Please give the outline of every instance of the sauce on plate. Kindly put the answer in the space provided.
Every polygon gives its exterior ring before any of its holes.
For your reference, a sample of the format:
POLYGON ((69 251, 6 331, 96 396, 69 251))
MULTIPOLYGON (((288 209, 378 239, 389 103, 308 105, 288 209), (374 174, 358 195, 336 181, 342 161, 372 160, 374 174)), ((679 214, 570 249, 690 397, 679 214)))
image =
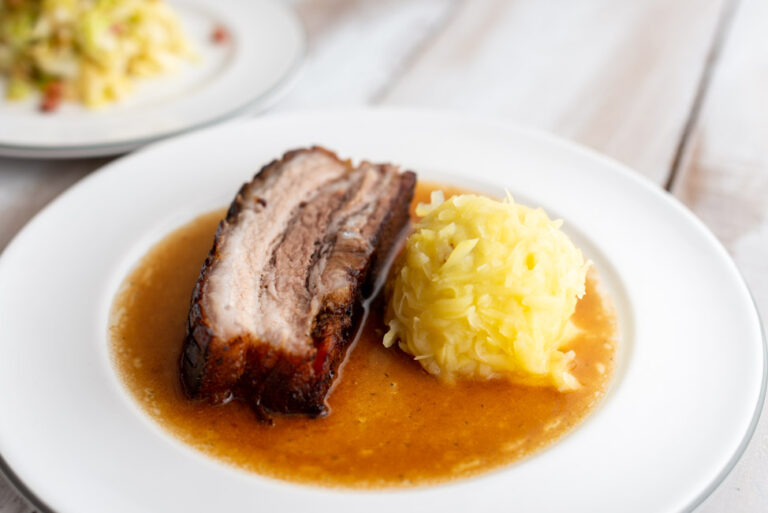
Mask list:
MULTIPOLYGON (((148 252, 126 278, 115 299, 110 322, 111 351, 119 376, 143 410, 172 434, 206 454, 240 468, 276 478, 319 485, 364 488, 424 485, 473 475, 517 461, 552 443, 583 420, 602 398, 612 375, 617 333, 616 321, 609 299, 600 293, 595 271, 589 272, 586 295, 579 301, 573 320, 582 331, 568 346, 576 352, 574 375, 582 385, 576 392, 560 393, 553 389, 522 386, 503 381, 444 384, 422 370, 421 366, 396 348, 385 349, 381 342, 384 330, 380 307, 372 307, 328 397, 329 416, 313 419, 300 416, 275 417, 273 426, 259 421, 246 403, 235 400, 220 406, 186 398, 180 385, 178 365, 191 293, 214 236, 216 227, 225 210, 205 214, 166 236, 148 252)), ((449 196, 463 190, 419 182, 413 204, 428 201, 430 192, 439 187, 449 196)))

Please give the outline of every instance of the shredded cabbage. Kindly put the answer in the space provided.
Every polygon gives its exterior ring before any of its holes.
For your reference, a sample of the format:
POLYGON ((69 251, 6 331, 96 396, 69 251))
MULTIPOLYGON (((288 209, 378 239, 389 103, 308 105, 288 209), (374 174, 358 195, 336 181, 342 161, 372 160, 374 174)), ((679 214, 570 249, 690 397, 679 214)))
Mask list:
POLYGON ((589 264, 567 236, 560 229, 562 221, 551 221, 543 211, 516 204, 510 196, 502 202, 475 195, 459 195, 444 202, 442 192, 432 194, 431 204, 417 206, 417 215, 423 216, 408 239, 387 285, 388 303, 385 319, 389 328, 383 342, 387 348, 398 342, 401 349, 410 354, 429 372, 451 382, 457 377, 488 378, 504 376, 523 384, 553 386, 562 391, 576 389, 580 384, 569 371, 575 353, 560 351, 575 329, 569 320, 585 290, 586 274, 589 264))
POLYGON ((175 70, 181 61, 194 58, 194 53, 174 12, 160 0, 0 0, 0 74, 9 77, 5 95, 10 99, 22 99, 35 90, 45 91, 54 82, 63 96, 94 107, 119 100, 130 91, 136 78, 161 74, 175 70))

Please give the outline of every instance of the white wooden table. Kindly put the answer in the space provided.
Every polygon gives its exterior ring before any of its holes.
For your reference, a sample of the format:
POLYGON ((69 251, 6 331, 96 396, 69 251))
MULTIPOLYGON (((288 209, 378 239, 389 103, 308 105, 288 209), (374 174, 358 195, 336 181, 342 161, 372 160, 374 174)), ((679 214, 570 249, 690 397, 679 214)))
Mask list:
MULTIPOLYGON (((542 0, 292 0, 306 26, 311 46, 300 82, 272 110, 374 105, 390 105, 456 109, 543 128, 612 156, 677 196, 712 229, 736 259, 768 324, 768 312, 768 0, 581 0, 577 2, 542 0)), ((29 161, 0 158, 0 250, 38 210, 69 186, 108 160, 29 161)), ((700 513, 768 511, 768 415, 764 415, 744 456, 725 481, 696 511, 700 513)), ((0 513, 28 513, 30 508, 0 477, 0 513)))

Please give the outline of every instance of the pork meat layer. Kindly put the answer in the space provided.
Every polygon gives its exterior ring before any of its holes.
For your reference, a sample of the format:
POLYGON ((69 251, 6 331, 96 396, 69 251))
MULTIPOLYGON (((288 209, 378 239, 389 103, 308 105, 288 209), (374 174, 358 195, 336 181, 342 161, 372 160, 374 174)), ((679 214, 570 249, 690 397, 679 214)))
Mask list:
POLYGON ((265 167, 239 191, 217 233, 194 290, 187 325, 187 334, 181 360, 182 382, 189 395, 222 402, 236 395, 249 401, 258 412, 324 414, 326 397, 338 366, 354 336, 364 294, 370 290, 381 265, 408 220, 408 210, 415 184, 415 175, 388 164, 363 163, 355 168, 324 148, 314 148, 291 151, 265 167))

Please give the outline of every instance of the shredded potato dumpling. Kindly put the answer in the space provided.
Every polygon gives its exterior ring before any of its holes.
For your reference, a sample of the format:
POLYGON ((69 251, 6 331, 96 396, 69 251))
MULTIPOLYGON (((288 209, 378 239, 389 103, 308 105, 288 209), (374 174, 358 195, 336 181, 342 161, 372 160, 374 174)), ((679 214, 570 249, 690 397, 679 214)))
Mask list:
POLYGON ((423 216, 408 239, 387 286, 389 300, 385 319, 389 328, 383 343, 387 348, 398 342, 401 349, 414 356, 427 371, 447 381, 460 377, 485 379, 503 376, 521 384, 553 386, 562 391, 577 389, 580 383, 568 372, 575 354, 560 350, 577 329, 569 322, 579 298, 583 296, 588 265, 581 253, 560 229, 561 221, 551 221, 543 210, 518 205, 509 196, 504 202, 474 195, 454 196, 445 202, 440 191, 432 194, 431 204, 417 206, 417 215, 423 216))

